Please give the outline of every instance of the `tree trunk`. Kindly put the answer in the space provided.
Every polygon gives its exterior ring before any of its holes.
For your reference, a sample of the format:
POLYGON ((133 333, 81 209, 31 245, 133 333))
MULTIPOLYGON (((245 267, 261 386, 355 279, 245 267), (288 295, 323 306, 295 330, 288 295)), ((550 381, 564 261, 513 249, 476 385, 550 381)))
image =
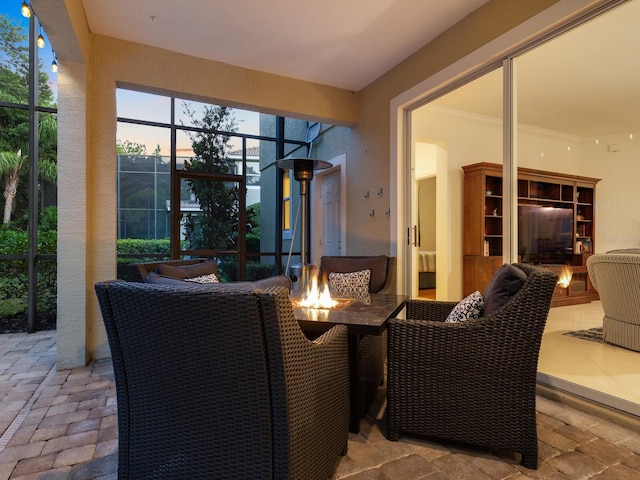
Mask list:
POLYGON ((17 190, 19 179, 18 174, 17 173, 13 174, 8 174, 6 179, 6 183, 4 195, 5 201, 3 219, 3 224, 8 223, 11 219, 11 214, 13 209, 13 205, 17 190))

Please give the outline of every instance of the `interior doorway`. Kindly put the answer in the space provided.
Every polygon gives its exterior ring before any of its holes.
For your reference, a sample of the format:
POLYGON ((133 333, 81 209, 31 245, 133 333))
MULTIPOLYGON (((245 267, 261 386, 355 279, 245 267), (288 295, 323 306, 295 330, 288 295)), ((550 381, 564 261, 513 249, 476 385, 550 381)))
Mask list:
POLYGON ((323 255, 337 256, 341 255, 342 246, 341 237, 341 224, 340 220, 341 214, 341 172, 338 170, 325 175, 322 182, 321 201, 323 216, 321 239, 321 244, 323 248, 323 255))
POLYGON ((447 151, 441 146, 435 143, 415 141, 413 149, 411 184, 410 194, 406 200, 411 206, 410 210, 411 224, 407 256, 411 259, 408 270, 410 277, 410 290, 413 297, 423 297, 434 299, 448 300, 451 290, 449 282, 450 258, 451 254, 450 239, 452 217, 450 213, 451 206, 448 197, 449 175, 447 169, 447 151))
POLYGON ((346 183, 346 155, 342 154, 327 161, 334 166, 325 170, 317 171, 312 186, 312 198, 313 220, 311 240, 312 256, 312 263, 319 265, 321 256, 326 255, 333 255, 337 256, 346 255, 346 193, 344 187, 346 183))
POLYGON ((436 177, 433 175, 425 178, 417 179, 416 183, 417 193, 417 210, 418 222, 417 226, 418 238, 418 260, 417 265, 419 298, 437 299, 436 290, 437 286, 436 279, 436 260, 437 256, 436 243, 436 216, 437 212, 436 193, 436 177))

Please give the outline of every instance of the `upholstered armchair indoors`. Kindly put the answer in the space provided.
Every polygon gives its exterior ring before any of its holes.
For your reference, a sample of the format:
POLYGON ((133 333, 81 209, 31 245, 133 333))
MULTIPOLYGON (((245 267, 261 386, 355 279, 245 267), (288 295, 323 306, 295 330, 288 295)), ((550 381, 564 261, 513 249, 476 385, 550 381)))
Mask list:
POLYGON ((339 457, 347 449, 349 412, 347 330, 345 326, 335 326, 312 342, 302 333, 294 316, 287 288, 277 287, 254 290, 222 287, 212 290, 200 285, 191 287, 115 281, 99 283, 95 287, 109 340, 116 382, 119 432, 118 479, 168 478, 309 479, 325 480, 334 473, 339 457))
POLYGON ((392 319, 388 326, 387 404, 388 438, 396 441, 403 432, 480 446, 506 450, 522 454, 522 464, 529 468, 537 468, 537 441, 535 399, 536 375, 541 340, 557 278, 551 271, 530 265, 504 265, 495 275, 494 279, 502 275, 503 288, 496 290, 494 281, 486 288, 484 301, 489 313, 479 318, 449 323, 444 321, 459 303, 410 299, 407 303, 405 319, 392 319), (522 277, 521 283, 514 289, 513 272, 522 277))
MULTIPOLYGON (((366 270, 371 270, 368 289, 368 293, 395 293, 394 279, 395 275, 395 258, 382 255, 377 256, 323 256, 320 261, 319 272, 320 278, 328 278, 330 273, 351 273, 366 270)), ((363 417, 375 397, 377 389, 384 381, 384 370, 386 343, 386 335, 365 335, 360 340, 361 374, 358 382, 361 394, 363 411, 357 413, 359 417, 363 417)))
POLYGON ((590 279, 594 287, 598 292, 604 312, 603 323, 603 337, 604 341, 636 351, 640 351, 640 249, 628 249, 624 250, 616 250, 602 254, 591 255, 587 260, 587 267, 590 279))

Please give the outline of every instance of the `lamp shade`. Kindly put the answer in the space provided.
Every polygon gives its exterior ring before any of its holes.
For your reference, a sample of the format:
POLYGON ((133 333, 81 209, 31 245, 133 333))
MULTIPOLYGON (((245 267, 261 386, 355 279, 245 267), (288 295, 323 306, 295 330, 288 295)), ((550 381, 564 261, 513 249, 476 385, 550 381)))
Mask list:
POLYGON ((302 180, 311 180, 313 177, 313 171, 326 169, 332 167, 333 165, 327 161, 304 157, 293 157, 289 158, 281 159, 275 162, 276 166, 283 169, 294 169, 294 178, 299 181, 302 180))

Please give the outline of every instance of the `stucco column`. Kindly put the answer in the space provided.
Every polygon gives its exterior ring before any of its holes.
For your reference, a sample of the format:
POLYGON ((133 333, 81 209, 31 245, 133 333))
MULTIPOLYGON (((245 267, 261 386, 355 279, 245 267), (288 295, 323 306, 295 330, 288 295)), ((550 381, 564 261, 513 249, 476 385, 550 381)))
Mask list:
POLYGON ((87 267, 87 164, 86 66, 77 64, 61 64, 59 68, 58 81, 58 228, 57 294, 58 298, 57 311, 57 369, 65 369, 86 365, 88 358, 86 342, 87 332, 86 314, 88 289, 86 285, 87 267))

